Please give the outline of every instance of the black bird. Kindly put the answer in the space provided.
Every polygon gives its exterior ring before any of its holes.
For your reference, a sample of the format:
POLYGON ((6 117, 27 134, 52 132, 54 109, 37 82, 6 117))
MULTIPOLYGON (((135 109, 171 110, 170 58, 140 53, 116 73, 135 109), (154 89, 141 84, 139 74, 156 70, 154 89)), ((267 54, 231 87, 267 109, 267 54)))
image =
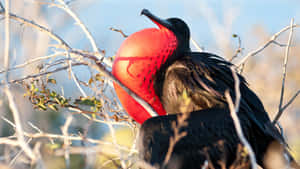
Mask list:
MULTIPOLYGON (((178 18, 161 19, 144 9, 141 14, 146 16, 158 25, 159 29, 146 29, 129 36, 119 50, 113 68, 113 74, 121 81, 150 104, 161 116, 152 118, 145 110, 117 85, 114 85, 121 102, 129 114, 135 119, 142 124, 140 131, 140 151, 143 160, 151 164, 167 168, 201 168, 207 159, 215 168, 221 168, 222 164, 228 167, 233 165, 237 157, 237 152, 240 141, 236 133, 225 96, 226 89, 230 92, 231 97, 235 100, 234 86, 235 82, 230 68, 233 64, 216 55, 202 52, 192 52, 189 45, 190 33, 188 26, 184 21, 178 18), (175 146, 169 163, 163 166, 163 161, 168 150, 170 137, 174 134, 172 124, 180 113, 190 113, 187 121, 188 125, 180 130, 187 133, 175 146), (184 101, 184 95, 189 101, 184 101)), ((238 114, 244 133, 255 153, 258 164, 264 167, 263 160, 268 147, 273 142, 281 143, 283 147, 287 144, 278 130, 272 123, 260 100, 248 86, 243 77, 238 73, 241 94, 240 107, 238 114)), ((290 160, 293 158, 288 155, 290 160)))

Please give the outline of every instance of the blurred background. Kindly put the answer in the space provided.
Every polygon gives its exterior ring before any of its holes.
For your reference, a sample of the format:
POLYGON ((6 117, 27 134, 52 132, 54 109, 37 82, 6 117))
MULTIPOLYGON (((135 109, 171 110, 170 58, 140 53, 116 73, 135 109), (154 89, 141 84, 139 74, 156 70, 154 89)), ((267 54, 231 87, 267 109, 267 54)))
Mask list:
MULTIPOLYGON (((204 51, 214 53, 228 59, 234 56, 239 46, 238 38, 234 38, 233 33, 239 36, 242 50, 233 62, 238 63, 247 53, 256 49, 270 39, 272 35, 289 25, 293 17, 298 25, 300 21, 300 0, 282 0, 266 1, 254 0, 250 1, 242 0, 189 0, 185 1, 173 0, 160 1, 148 0, 133 0, 129 1, 119 0, 70 0, 65 2, 78 16, 89 30, 94 38, 99 49, 105 51, 105 57, 113 57, 117 51, 124 38, 121 34, 110 30, 111 27, 122 30, 125 34, 129 35, 142 29, 156 26, 150 21, 139 14, 144 7, 163 18, 174 17, 182 18, 189 25, 192 37, 204 51)), ((248 82, 251 89, 255 91, 264 104, 267 111, 273 120, 278 110, 282 80, 282 67, 286 48, 273 43, 262 52, 247 61, 243 74, 248 82)), ((10 0, 10 12, 33 21, 50 29, 64 39, 71 47, 92 52, 92 48, 88 39, 72 18, 63 10, 53 4, 59 4, 55 1, 31 0, 10 0)), ((37 132, 28 122, 32 123, 44 132, 61 134, 61 128, 69 114, 74 116, 68 132, 76 134, 81 131, 87 131, 87 137, 95 139, 105 139, 109 140, 108 125, 100 123, 89 123, 88 119, 76 114, 71 113, 67 110, 57 111, 39 111, 33 108, 27 97, 22 96, 26 92, 22 86, 15 83, 12 87, 21 116, 24 129, 29 132, 37 132)), ((12 20, 10 26, 11 33, 10 52, 10 68, 23 63, 29 60, 54 53, 56 43, 45 34, 12 20)), ((300 98, 297 98, 285 111, 280 120, 286 138, 295 157, 300 161, 300 98)), ((292 41, 288 63, 287 75, 285 87, 284 104, 300 89, 300 38, 300 28, 295 28, 292 41)), ((68 76, 68 71, 62 71, 51 75, 58 82, 48 87, 57 91, 66 98, 77 98, 81 95, 75 84, 68 76)), ((113 159, 110 154, 108 158, 98 157, 88 157, 90 163, 79 155, 72 155, 70 168, 113 168, 106 159, 113 159)), ((0 86, 0 136, 4 137, 14 134, 14 129, 2 117, 12 120, 12 116, 7 104, 6 96, 1 91, 4 86, 0 86)), ((38 73, 40 64, 51 63, 59 58, 50 58, 10 72, 9 80, 19 79, 28 75, 38 73)), ((24 168, 28 167, 19 157, 15 162, 11 162, 13 158, 6 157, 6 153, 18 152, 17 148, 11 149, 0 144, 0 163, 7 164, 12 168, 24 168)), ((53 155, 44 147, 42 153, 47 168, 67 168, 66 163, 63 156, 53 155)), ((125 125, 114 125, 118 137, 129 142, 121 143, 130 147, 135 137, 135 130, 125 125)), ((81 66, 72 68, 79 81, 88 82, 92 75, 88 67, 81 66)), ((0 14, 0 51, 4 51, 4 16, 0 14)), ((289 30, 279 37, 277 41, 282 44, 287 44, 289 30)), ((82 86, 87 94, 93 96, 97 94, 89 87, 82 86)), ((0 55, 0 71, 4 70, 3 55, 0 55)), ((110 91, 107 97, 114 98, 114 94, 110 91)), ((3 82, 4 73, 0 73, 0 81, 3 82)), ((81 142, 74 142, 75 145, 81 145, 81 142)), ((0 0, 4 4, 4 0, 0 0)))

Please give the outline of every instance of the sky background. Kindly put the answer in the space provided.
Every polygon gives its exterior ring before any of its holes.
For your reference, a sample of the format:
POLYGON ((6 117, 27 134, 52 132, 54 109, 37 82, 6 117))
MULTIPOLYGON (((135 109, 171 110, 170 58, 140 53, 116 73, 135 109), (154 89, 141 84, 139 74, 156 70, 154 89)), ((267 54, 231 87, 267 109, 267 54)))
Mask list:
MULTIPOLYGON (((240 1, 234 0, 214 0, 210 1, 196 0, 189 0, 185 1, 173 0, 158 1, 148 0, 143 1, 135 0, 126 1, 122 0, 101 0, 99 1, 90 1, 90 4, 83 8, 80 8, 80 3, 85 1, 74 1, 69 4, 75 9, 79 8, 80 17, 90 30, 97 40, 97 43, 100 48, 107 50, 108 55, 113 55, 117 50, 123 39, 118 33, 111 32, 108 28, 113 27, 121 29, 126 33, 130 34, 147 27, 154 27, 155 25, 143 16, 140 16, 140 13, 143 8, 147 8, 155 14, 163 18, 174 17, 182 18, 190 27, 192 36, 200 45, 205 47, 208 51, 216 52, 222 55, 222 50, 218 49, 216 45, 219 37, 229 39, 233 33, 240 35, 242 39, 248 39, 248 36, 254 26, 260 25, 265 28, 267 32, 274 33, 278 31, 289 24, 291 18, 295 18, 296 24, 300 15, 300 1, 296 0, 264 0, 266 1, 254 0, 248 1, 244 0, 240 1)), ((251 46, 254 44, 249 44, 245 40, 244 46, 251 46)), ((68 30, 70 37, 74 37, 74 34, 68 30)), ((75 34, 78 35, 78 30, 75 34)))

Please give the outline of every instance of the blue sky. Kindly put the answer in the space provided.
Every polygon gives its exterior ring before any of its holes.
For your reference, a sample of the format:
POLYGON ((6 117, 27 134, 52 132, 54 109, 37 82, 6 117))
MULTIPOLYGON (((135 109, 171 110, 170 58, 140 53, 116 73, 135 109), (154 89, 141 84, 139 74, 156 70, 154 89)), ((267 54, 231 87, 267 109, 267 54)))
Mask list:
MULTIPOLYGON (((147 0, 142 1, 136 0, 125 1, 123 0, 101 0, 99 1, 91 1, 89 6, 82 8, 78 11, 80 17, 88 27, 92 33, 96 38, 98 46, 102 49, 106 49, 108 55, 113 55, 117 50, 123 39, 119 34, 109 31, 110 27, 120 28, 125 32, 129 34, 147 27, 151 27, 156 26, 144 17, 139 15, 140 11, 144 8, 148 8, 154 13, 164 18, 173 17, 179 17, 185 20, 190 27, 194 39, 202 45, 211 50, 215 48, 216 37, 213 36, 210 25, 211 19, 206 18, 203 13, 208 9, 212 12, 221 29, 225 27, 224 18, 232 12, 234 18, 232 23, 231 30, 227 32, 228 38, 233 33, 237 33, 244 39, 255 25, 262 25, 269 33, 275 33, 285 26, 289 24, 291 18, 294 17, 296 24, 300 17, 300 1, 296 0, 267 0, 263 1, 259 0, 254 0, 248 1, 244 0, 240 1, 234 0, 212 0, 208 1, 190 0, 186 1, 174 0, 159 1, 147 0)), ((82 1, 75 1, 70 6, 78 7, 82 1)))

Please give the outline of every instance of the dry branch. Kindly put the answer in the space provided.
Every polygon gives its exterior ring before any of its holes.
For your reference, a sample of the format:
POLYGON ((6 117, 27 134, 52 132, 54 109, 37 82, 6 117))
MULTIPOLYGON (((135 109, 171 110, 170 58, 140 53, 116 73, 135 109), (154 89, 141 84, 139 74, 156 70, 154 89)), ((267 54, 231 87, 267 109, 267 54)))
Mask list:
MULTIPOLYGON (((117 146, 118 148, 118 149, 129 152, 131 150, 124 146, 118 145, 114 145, 113 143, 99 140, 88 138, 83 137, 79 136, 70 135, 64 136, 64 135, 48 133, 43 131, 39 129, 39 131, 40 132, 36 133, 23 132, 24 136, 25 136, 32 139, 39 138, 55 139, 73 141, 85 141, 94 144, 96 144, 104 146, 108 145, 109 146, 117 146)), ((11 140, 9 141, 14 141, 15 136, 11 136, 13 137, 4 137, 0 138, 0 142, 6 140, 4 141, 11 140)), ((15 128, 16 126, 15 124, 5 118, 4 119, 7 122, 15 128)), ((137 151, 134 152, 137 153, 137 151)), ((13 142, 12 145, 14 144, 13 142)), ((1 118, 3 119, 3 117, 1 118)))
POLYGON ((289 51, 292 39, 293 32, 293 28, 292 25, 294 25, 294 19, 291 19, 290 27, 291 27, 289 36, 286 49, 285 53, 285 57, 283 65, 283 74, 282 85, 281 89, 280 100, 278 108, 278 113, 273 121, 274 124, 278 121, 283 112, 284 111, 280 111, 282 108, 283 99, 284 95, 285 83, 286 74, 288 58, 289 54, 289 51))
POLYGON ((282 29, 278 32, 273 35, 270 39, 261 46, 245 55, 242 59, 237 65, 239 67, 243 65, 247 60, 249 57, 254 56, 261 52, 267 47, 271 44, 275 42, 276 45, 276 39, 283 33, 288 30, 292 28, 299 27, 300 27, 300 25, 294 24, 292 25, 290 25, 282 29))
POLYGON ((120 29, 116 29, 112 27, 109 29, 116 32, 118 32, 125 38, 129 37, 127 36, 129 35, 127 35, 120 29))
POLYGON ((229 105, 230 113, 233 120, 236 131, 238 136, 242 143, 247 149, 249 154, 251 165, 253 169, 257 169, 256 160, 256 158, 253 150, 251 147, 251 146, 245 137, 243 133, 241 125, 238 117, 237 114, 239 110, 240 100, 241 95, 240 92, 240 82, 238 77, 233 67, 231 67, 232 74, 234 78, 235 84, 235 94, 236 96, 235 101, 235 105, 233 102, 228 90, 225 92, 225 96, 229 105))

